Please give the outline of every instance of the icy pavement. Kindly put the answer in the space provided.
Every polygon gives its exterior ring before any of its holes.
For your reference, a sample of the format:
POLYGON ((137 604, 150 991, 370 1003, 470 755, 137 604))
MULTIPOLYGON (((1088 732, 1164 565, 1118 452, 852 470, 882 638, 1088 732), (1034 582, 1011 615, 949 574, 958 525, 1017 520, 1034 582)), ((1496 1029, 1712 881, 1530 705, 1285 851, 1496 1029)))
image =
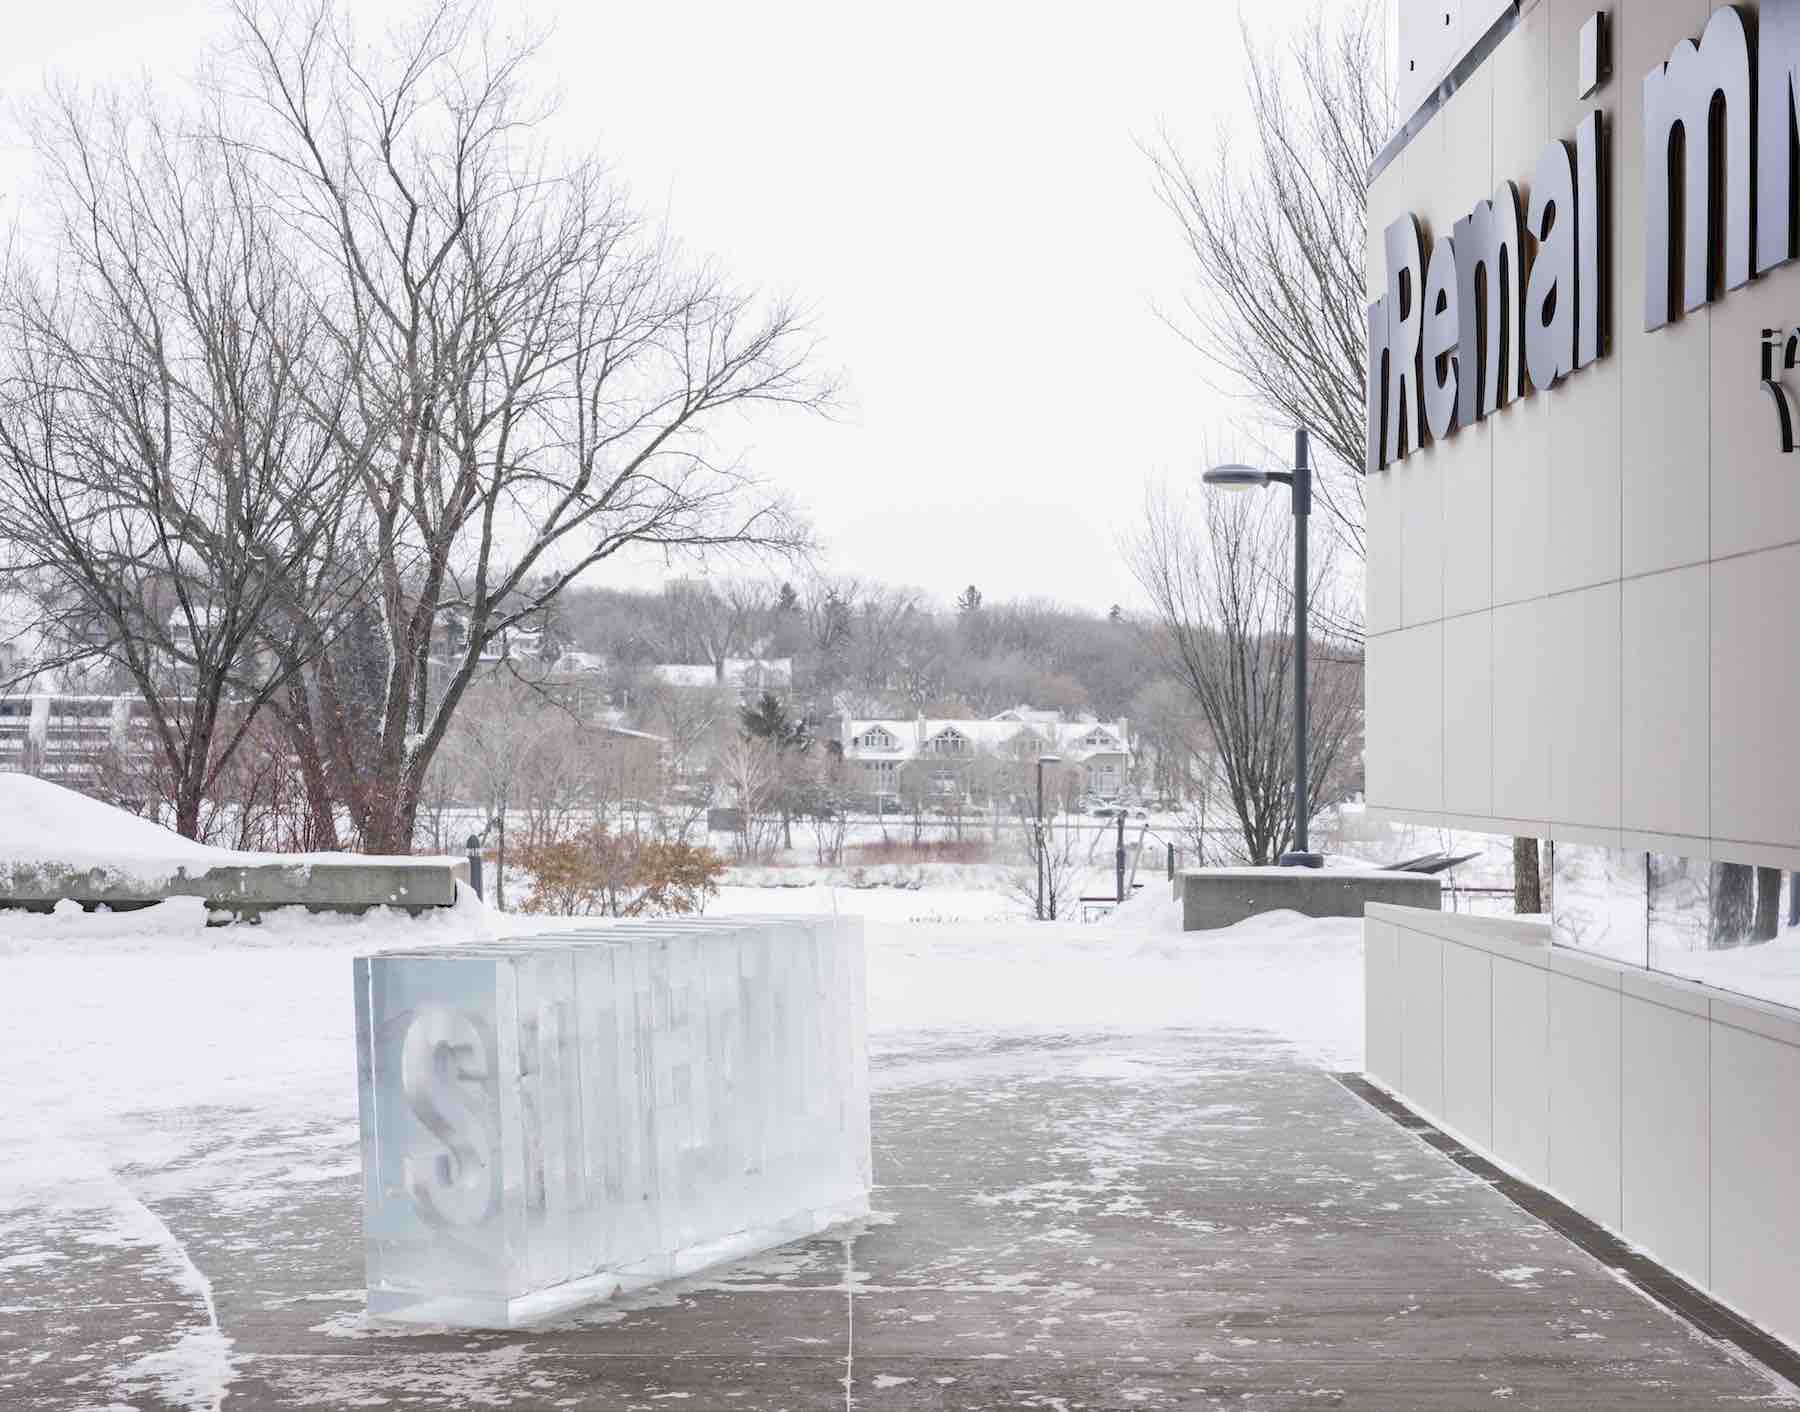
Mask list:
POLYGON ((0 1406, 10 1409, 171 1408, 957 1408, 1632 1408, 1789 1405, 1787 1391, 1618 1282, 1603 1267, 1347 1093, 1325 1070, 1360 1067, 1360 944, 1358 924, 1277 917, 1202 939, 1173 931, 1168 902, 1147 897, 1103 928, 904 920, 929 897, 843 899, 892 911, 870 924, 877 1216, 865 1223, 529 1334, 395 1333, 363 1321, 349 955, 408 939, 405 921, 270 933, 165 931, 154 946, 79 923, 0 932, 0 1406))

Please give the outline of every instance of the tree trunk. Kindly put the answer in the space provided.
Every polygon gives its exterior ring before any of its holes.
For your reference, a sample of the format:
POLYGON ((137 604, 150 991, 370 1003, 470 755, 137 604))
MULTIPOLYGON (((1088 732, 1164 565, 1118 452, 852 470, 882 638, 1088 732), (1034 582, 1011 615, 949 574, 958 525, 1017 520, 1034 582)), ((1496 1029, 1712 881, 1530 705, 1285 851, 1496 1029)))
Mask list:
POLYGON ((175 809, 175 831, 184 838, 199 841, 199 821, 201 802, 200 791, 192 780, 183 779, 178 787, 175 809))
POLYGON ((299 762, 308 813, 307 840, 311 851, 336 851, 340 848, 334 808, 325 767, 312 726, 312 714, 303 672, 296 671, 287 685, 287 709, 274 711, 275 717, 284 730, 299 762))
POLYGON ((389 750, 381 751, 380 776, 364 796, 365 808, 362 819, 362 852, 377 855, 409 855, 414 851, 417 817, 423 790, 425 759, 415 755, 410 764, 388 760, 389 750))
POLYGON ((507 800, 504 793, 500 802, 498 817, 497 850, 495 876, 495 909, 504 912, 506 908, 505 891, 507 800))
POLYGON ((1780 912, 1781 869, 1757 866, 1756 871, 1756 904, 1753 936, 1756 941, 1773 940, 1779 932, 1780 912))
POLYGON ((1538 840, 1530 837, 1514 837, 1513 844, 1514 885, 1514 906, 1516 914, 1539 914, 1543 910, 1538 840))
POLYGON ((1713 899, 1711 945, 1715 949, 1739 946, 1750 938, 1756 914, 1755 891, 1755 869, 1745 864, 1727 863, 1715 865, 1713 871, 1713 899))

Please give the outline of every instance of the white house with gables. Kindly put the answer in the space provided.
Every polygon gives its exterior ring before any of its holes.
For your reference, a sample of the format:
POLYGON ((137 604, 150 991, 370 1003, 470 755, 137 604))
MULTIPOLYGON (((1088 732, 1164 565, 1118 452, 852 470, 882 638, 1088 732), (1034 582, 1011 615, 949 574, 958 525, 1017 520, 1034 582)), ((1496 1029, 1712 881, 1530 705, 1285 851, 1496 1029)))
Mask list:
POLYGON ((933 793, 966 796, 973 789, 979 760, 1030 762, 1046 752, 1061 756, 1066 768, 1078 769, 1085 792, 1110 800, 1125 791, 1131 779, 1132 754, 1127 719, 1104 723, 1091 717, 1067 722, 1059 712, 1034 710, 1020 705, 988 719, 843 719, 840 730, 845 761, 859 777, 868 796, 895 796, 901 792, 903 771, 916 763, 930 768, 933 793))

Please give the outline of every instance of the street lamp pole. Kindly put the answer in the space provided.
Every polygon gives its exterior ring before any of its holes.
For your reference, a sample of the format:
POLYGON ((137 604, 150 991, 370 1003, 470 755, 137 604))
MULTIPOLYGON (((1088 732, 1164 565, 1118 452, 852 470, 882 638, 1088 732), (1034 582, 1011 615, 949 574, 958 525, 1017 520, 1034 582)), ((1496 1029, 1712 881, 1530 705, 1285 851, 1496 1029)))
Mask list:
POLYGON ((1310 513, 1311 479, 1308 430, 1303 425, 1295 430, 1295 456, 1292 487, 1292 507, 1295 527, 1294 558, 1295 781, 1294 786, 1294 842, 1292 850, 1280 858, 1283 865, 1319 867, 1324 860, 1309 851, 1308 838, 1309 789, 1308 766, 1309 723, 1308 718, 1308 518, 1310 513))
POLYGON ((1037 868, 1036 919, 1044 920, 1045 858, 1044 799, 1044 765, 1059 763, 1061 757, 1053 754, 1042 754, 1037 758, 1036 777, 1037 790, 1035 851, 1037 868))
POLYGON ((1311 499, 1311 473, 1308 429, 1296 427, 1294 465, 1291 472, 1267 471, 1240 464, 1222 465, 1204 472, 1203 481, 1220 489, 1243 490, 1276 482, 1290 485, 1295 526, 1294 559, 1294 647, 1293 662, 1295 677, 1294 744, 1294 847, 1279 858, 1282 866, 1322 867, 1323 856, 1308 850, 1308 740, 1308 521, 1311 499))

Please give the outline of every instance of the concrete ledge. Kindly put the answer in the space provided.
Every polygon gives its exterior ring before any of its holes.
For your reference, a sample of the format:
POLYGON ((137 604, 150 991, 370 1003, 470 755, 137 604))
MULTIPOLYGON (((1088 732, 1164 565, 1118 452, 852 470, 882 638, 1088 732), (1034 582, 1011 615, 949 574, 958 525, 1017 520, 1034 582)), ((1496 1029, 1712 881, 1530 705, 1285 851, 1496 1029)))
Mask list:
POLYGON ((1312 917, 1364 916, 1368 904, 1383 903, 1436 911, 1442 888, 1436 876, 1397 872, 1270 867, 1260 868, 1182 870, 1175 881, 1176 896, 1182 901, 1184 931, 1214 929, 1232 925, 1257 914, 1275 910, 1291 910, 1312 917))
POLYGON ((200 897, 210 909, 249 916, 279 906, 303 906, 316 911, 364 911, 381 905, 414 911, 455 905, 458 876, 466 876, 466 865, 451 859, 361 861, 347 855, 343 861, 308 858, 302 861, 192 870, 185 864, 172 865, 166 873, 138 866, 129 871, 40 860, 16 861, 0 871, 0 905, 47 912, 66 898, 90 908, 101 905, 121 910, 145 907, 173 897, 200 897))
POLYGON ((1528 917, 1492 917, 1441 911, 1434 906, 1424 909, 1372 901, 1367 908, 1367 917, 1410 930, 1420 931, 1537 967, 1546 969, 1551 945, 1551 926, 1547 919, 1528 917))

